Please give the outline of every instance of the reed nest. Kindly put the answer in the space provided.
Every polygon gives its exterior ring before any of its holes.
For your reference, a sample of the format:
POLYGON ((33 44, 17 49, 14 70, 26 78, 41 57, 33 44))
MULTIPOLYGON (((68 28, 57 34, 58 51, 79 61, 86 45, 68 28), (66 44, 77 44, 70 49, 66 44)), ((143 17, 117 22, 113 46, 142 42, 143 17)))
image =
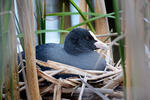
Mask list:
MULTIPOLYGON (((40 92, 41 98, 44 100, 122 100, 123 98, 123 88, 122 84, 123 80, 123 76, 120 62, 119 60, 117 64, 110 65, 112 64, 107 64, 106 68, 104 71, 92 70, 85 70, 72 66, 56 62, 48 60, 47 62, 39 61, 41 60, 36 60, 36 63, 39 65, 51 68, 53 70, 41 71, 37 65, 37 73, 40 78, 39 77, 38 83, 39 81, 40 92), (69 75, 67 74, 75 75, 74 77, 60 78, 56 78, 53 76, 58 75, 69 75)), ((26 88, 25 82, 19 82, 20 88, 20 92, 24 91, 26 88)))
MULTIPOLYGON (((123 100, 124 93, 123 90, 123 73, 121 64, 121 60, 119 60, 116 64, 112 62, 111 49, 113 45, 118 45, 116 42, 124 37, 124 35, 121 35, 108 44, 109 48, 108 50, 99 50, 97 51, 105 57, 107 65, 104 71, 92 70, 85 70, 72 66, 48 60, 47 62, 39 61, 41 60, 36 60, 37 66, 36 71, 37 69, 37 75, 39 76, 38 80, 40 92, 40 97, 41 95, 42 100, 123 100), (39 66, 38 65, 47 67, 51 68, 51 70, 41 71, 39 66), (59 77, 61 78, 57 78, 54 76, 60 75, 58 76, 69 75, 67 74, 71 75, 69 77, 65 78, 59 77), (71 76, 74 75, 74 77, 71 76)), ((20 84, 20 93, 26 89, 26 82, 19 82, 20 84)), ((23 67, 20 72, 23 71, 24 67, 23 67)))

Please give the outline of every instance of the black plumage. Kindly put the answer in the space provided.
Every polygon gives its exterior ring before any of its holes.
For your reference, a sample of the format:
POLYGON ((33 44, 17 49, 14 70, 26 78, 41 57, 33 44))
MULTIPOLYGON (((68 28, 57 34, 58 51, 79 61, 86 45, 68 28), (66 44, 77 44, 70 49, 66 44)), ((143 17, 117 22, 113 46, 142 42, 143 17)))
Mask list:
MULTIPOLYGON (((36 59, 44 61, 50 60, 66 64, 70 65, 83 69, 92 70, 96 69, 97 70, 104 70, 104 69, 106 66, 106 62, 104 58, 98 53, 95 50, 99 48, 105 49, 108 47, 103 43, 101 42, 88 30, 80 28, 76 28, 69 32, 69 33, 66 37, 64 44, 64 45, 59 44, 51 43, 46 44, 37 46, 36 49, 36 59)), ((42 70, 46 70, 48 68, 42 67, 42 70)))

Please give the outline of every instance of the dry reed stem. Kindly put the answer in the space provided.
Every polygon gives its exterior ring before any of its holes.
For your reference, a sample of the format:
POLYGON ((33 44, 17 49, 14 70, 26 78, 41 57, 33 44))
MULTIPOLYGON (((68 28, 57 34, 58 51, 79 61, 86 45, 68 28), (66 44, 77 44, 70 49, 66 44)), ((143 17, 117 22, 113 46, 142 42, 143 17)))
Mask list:
MULTIPOLYGON (((79 88, 75 90, 72 88, 68 88, 70 87, 74 87, 80 84, 84 81, 83 80, 77 77, 71 77, 64 79, 57 79, 51 76, 64 73, 67 74, 75 74, 80 73, 81 73, 82 69, 81 70, 78 68, 71 66, 59 63, 52 61, 45 62, 37 60, 37 63, 43 66, 47 66, 56 70, 43 71, 39 71, 41 70, 37 69, 38 75, 42 77, 44 79, 39 79, 42 80, 42 81, 46 79, 47 80, 58 86, 58 85, 62 87, 67 87, 62 89, 61 93, 72 93, 79 94, 80 92, 80 97, 77 99, 81 100, 81 98, 83 94, 83 90, 84 90, 84 94, 91 93, 94 91, 100 95, 98 92, 105 93, 103 94, 108 94, 108 96, 121 97, 122 97, 122 94, 117 93, 119 92, 114 92, 112 89, 119 85, 122 80, 120 79, 121 77, 119 73, 121 73, 122 70, 118 69, 118 67, 114 68, 113 67, 112 65, 108 65, 111 67, 109 68, 113 70, 114 71, 105 71, 87 70, 83 70, 82 74, 81 75, 89 73, 93 76, 91 77, 87 77, 86 76, 87 80, 91 80, 91 82, 99 83, 96 81, 105 81, 106 85, 102 87, 104 88, 92 88, 92 91, 90 91, 91 85, 90 88, 85 88, 85 85, 84 88, 79 88), (74 69, 76 72, 74 73, 74 69), (107 90, 106 88, 107 86, 107 90)), ((50 85, 51 86, 49 86, 41 91, 41 95, 43 95, 47 93, 53 93, 55 94, 55 95, 56 97, 58 91, 56 90, 55 89, 55 93, 54 92, 54 87, 50 85)), ((102 97, 106 99, 104 100, 109 100, 109 99, 102 94, 102 97)), ((59 99, 60 97, 60 95, 59 94, 59 98, 55 97, 52 99, 59 99)), ((25 89, 25 87, 22 87, 22 89, 25 89)), ((86 85, 88 84, 89 85, 87 82, 86 85)), ((56 86, 55 88, 57 89, 56 86)))
POLYGON ((106 72, 106 71, 93 70, 86 70, 86 71, 97 75, 98 74, 102 74, 106 72))
POLYGON ((111 71, 116 71, 120 70, 110 64, 107 63, 107 67, 106 65, 107 69, 113 70, 111 71))
MULTIPOLYGON (((109 28, 107 18, 99 18, 101 19, 97 19, 96 22, 96 33, 99 34, 97 33, 101 34, 104 34, 109 33, 109 28)), ((106 14, 106 12, 105 1, 103 0, 95 0, 95 12, 102 14, 106 14)), ((105 37, 101 38, 103 37, 99 38, 99 39, 104 40, 107 38, 105 37)))
POLYGON ((70 78, 65 79, 68 80, 77 84, 81 84, 80 83, 79 81, 81 80, 77 77, 74 77, 76 78, 72 77, 70 78))
POLYGON ((61 86, 59 85, 55 85, 54 87, 54 91, 53 100, 61 100, 61 86))
MULTIPOLYGON (((48 75, 53 76, 57 74, 58 74, 64 70, 62 69, 58 70, 48 71, 42 71, 45 73, 50 74, 48 75)), ((44 81, 44 78, 42 78, 37 81, 40 82, 44 81)))
POLYGON ((50 74, 48 75, 53 76, 60 73, 64 71, 64 69, 58 69, 60 70, 49 71, 45 71, 45 73, 50 74))
POLYGON ((82 70, 82 69, 71 66, 64 64, 63 64, 56 62, 48 60, 48 62, 45 62, 37 60, 37 63, 43 66, 46 66, 57 70, 62 69, 66 70, 64 72, 68 74, 82 75, 83 77, 86 73, 87 76, 91 76, 93 77, 88 77, 88 80, 97 80, 105 77, 109 77, 110 76, 121 72, 123 70, 120 70, 110 71, 104 74, 100 75, 96 75, 91 72, 89 73, 88 71, 82 70))
POLYGON ((20 92, 26 89, 26 85, 22 86, 24 87, 19 88, 19 90, 20 92))
POLYGON ((53 93, 54 88, 55 84, 51 84, 51 85, 44 89, 45 90, 40 91, 40 94, 43 95, 48 92, 51 93, 53 93))
POLYGON ((121 100, 122 100, 123 96, 124 98, 123 90, 122 92, 118 91, 120 92, 113 92, 113 93, 108 95, 109 97, 116 98, 121 98, 121 100))
POLYGON ((21 86, 25 85, 25 82, 19 82, 19 86, 21 86))
POLYGON ((45 80, 44 78, 40 78, 38 81, 39 83, 45 80))
POLYGON ((32 0, 22 0, 24 1, 17 0, 17 4, 19 20, 21 31, 23 34, 24 32, 24 41, 25 49, 26 65, 27 81, 27 83, 28 87, 27 87, 29 91, 27 93, 29 92, 29 94, 27 94, 28 99, 35 100, 40 100, 40 96, 38 82, 36 69, 35 56, 35 35, 34 30, 35 32, 34 25, 34 16, 32 0))
POLYGON ((117 74, 121 72, 122 72, 122 70, 118 70, 116 71, 111 71, 101 75, 99 75, 93 78, 88 78, 88 80, 97 80, 107 77, 117 74))
MULTIPOLYGON (((85 0, 79 0, 79 6, 82 12, 88 12, 88 8, 87 4, 85 0)), ((82 28, 87 29, 87 27, 88 29, 87 24, 83 25, 79 27, 82 28)), ((80 15, 80 23, 84 21, 82 17, 80 15)), ((87 15, 86 17, 88 17, 87 15)))
MULTIPOLYGON (((62 93, 68 94, 72 93, 75 94, 79 94, 81 90, 80 86, 79 88, 76 89, 72 88, 62 88, 62 93)), ((95 87, 96 91, 98 91, 104 94, 114 94, 114 93, 113 89, 108 89, 100 88, 96 88, 95 87)), ((54 88, 54 84, 53 84, 49 86, 42 91, 41 90, 41 95, 43 95, 48 92, 49 93, 53 93, 54 91, 53 92, 54 88), (52 87, 52 85, 53 85, 53 86, 52 87)), ((85 94, 89 94, 93 92, 88 88, 85 88, 84 91, 85 94)))
POLYGON ((122 81, 123 83, 123 74, 121 72, 117 77, 108 82, 103 88, 106 88, 113 89, 118 86, 122 81))
POLYGON ((92 91, 95 93, 104 100, 109 100, 109 98, 105 97, 102 93, 98 91, 92 86, 86 82, 80 77, 82 82, 92 91))
MULTIPOLYGON (((85 84, 82 82, 81 90, 79 96, 78 100, 82 100, 83 93, 85 88, 85 84)), ((84 79, 84 82, 87 82, 87 78, 85 74, 83 81, 84 79)))
POLYGON ((37 63, 43 66, 44 66, 58 70, 60 69, 64 69, 64 73, 71 74, 80 75, 85 76, 83 75, 87 74, 87 76, 91 77, 95 77, 96 75, 92 73, 86 71, 76 67, 71 66, 57 62, 51 61, 49 60, 46 62, 41 61, 37 60, 37 63))
POLYGON ((77 83, 64 79, 60 78, 59 80, 64 83, 72 86, 77 86, 77 83))
POLYGON ((121 63, 121 58, 114 67, 118 68, 118 67, 121 63))
MULTIPOLYGON (((105 37, 116 36, 119 34, 117 33, 105 33, 107 34, 96 35, 96 37, 105 37)), ((97 34, 98 34, 98 33, 97 32, 97 34)))
POLYGON ((37 68, 37 72, 39 76, 40 76, 48 81, 61 86, 66 87, 70 87, 72 85, 74 86, 74 84, 69 84, 66 83, 56 79, 56 78, 53 77, 43 72, 38 69, 37 68))

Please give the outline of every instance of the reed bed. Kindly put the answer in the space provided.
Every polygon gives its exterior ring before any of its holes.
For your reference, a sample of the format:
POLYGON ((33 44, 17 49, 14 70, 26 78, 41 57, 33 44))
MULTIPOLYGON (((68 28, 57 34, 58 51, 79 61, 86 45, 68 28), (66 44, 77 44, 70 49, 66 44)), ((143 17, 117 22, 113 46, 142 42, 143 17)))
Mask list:
MULTIPOLYGON (((62 4, 62 9, 61 7, 62 12, 46 14, 46 0, 40 1, 42 0, 37 0, 33 3, 35 3, 35 13, 34 11, 32 1, 29 0, 23 1, 16 0, 17 3, 18 17, 15 15, 13 5, 14 1, 15 0, 11 0, 13 3, 9 2, 10 1, 5 2, 2 0, 2 4, 10 5, 6 11, 10 12, 14 18, 11 20, 15 20, 16 22, 12 28, 17 30, 17 37, 20 39, 23 49, 26 53, 26 57, 27 57, 26 61, 22 59, 21 54, 18 54, 20 59, 20 64, 15 66, 17 61, 15 58, 17 58, 15 54, 14 57, 13 62, 15 62, 12 68, 10 66, 10 70, 13 69, 14 67, 14 72, 11 70, 10 75, 6 75, 7 77, 3 77, 6 64, 4 60, 5 56, 6 55, 2 54, 3 59, 0 61, 4 61, 2 63, 0 79, 0 98, 9 98, 17 100, 22 99, 30 99, 35 100, 33 99, 40 100, 38 99, 49 100, 51 99, 56 100, 88 100, 102 100, 123 99, 124 95, 123 88, 123 77, 125 73, 122 73, 122 67, 121 63, 125 60, 120 60, 116 63, 113 63, 113 58, 111 52, 113 45, 119 45, 123 46, 123 42, 122 45, 119 41, 119 44, 116 42, 124 38, 124 35, 121 35, 121 29, 116 33, 120 33, 119 35, 115 33, 110 33, 109 30, 107 18, 117 18, 116 24, 120 26, 119 19, 119 12, 117 8, 116 12, 106 13, 106 10, 104 0, 101 2, 103 8, 99 8, 96 2, 96 10, 94 13, 94 9, 91 4, 90 0, 85 0, 84 5, 85 5, 84 10, 80 7, 77 6, 74 2, 74 0, 70 0, 68 3, 72 4, 78 12, 69 12, 69 11, 66 5, 66 1, 64 0, 62 4), (39 36, 38 37, 38 44, 45 44, 45 32, 61 32, 60 39, 60 43, 63 43, 66 34, 73 29, 77 27, 81 27, 84 25, 88 28, 95 33, 97 32, 96 36, 100 38, 104 41, 109 45, 109 50, 105 51, 101 50, 98 51, 105 57, 107 62, 107 66, 104 71, 90 70, 86 70, 80 69, 75 66, 71 66, 52 61, 43 62, 35 59, 35 35, 39 36), (45 25, 47 16, 55 16, 60 17, 61 20, 60 25, 60 29, 55 30, 47 29, 45 25), (83 20, 78 24, 70 27, 70 23, 68 20, 71 15, 79 15, 83 20), (17 88, 18 84, 17 74, 18 66, 22 66, 18 72, 18 74, 22 72, 23 74, 24 82, 19 81, 19 88, 17 88), (69 74, 76 75, 75 77, 61 78, 56 78, 53 76, 60 75, 67 75, 69 74), (41 71, 40 68, 36 64, 36 63, 42 66, 48 67, 53 70, 41 71), (11 82, 10 86, 11 86, 11 91, 8 83, 8 88, 3 87, 7 82, 3 81, 8 77, 8 82, 11 82), (113 36, 118 36, 113 42, 108 39, 113 36), (96 26, 94 29, 93 21, 96 21, 96 26), (36 25, 34 25, 34 21, 36 21, 36 25), (35 29, 34 26, 38 26, 35 29), (39 78, 37 80, 37 74, 39 78), (90 11, 87 10, 88 7, 90 11), (27 66, 24 65, 25 62, 27 66), (18 96, 20 92, 20 97, 18 96)), ((16 44, 12 45, 14 49, 13 53, 16 54, 17 52, 16 48, 16 44)), ((4 23, 5 21, 7 25, 11 22, 5 17, 4 23)), ((4 47, 3 52, 5 52, 5 44, 1 45, 4 47)), ((6 24, 1 23, 1 26, 6 24)), ((4 13, 5 11, 0 12, 4 13)))

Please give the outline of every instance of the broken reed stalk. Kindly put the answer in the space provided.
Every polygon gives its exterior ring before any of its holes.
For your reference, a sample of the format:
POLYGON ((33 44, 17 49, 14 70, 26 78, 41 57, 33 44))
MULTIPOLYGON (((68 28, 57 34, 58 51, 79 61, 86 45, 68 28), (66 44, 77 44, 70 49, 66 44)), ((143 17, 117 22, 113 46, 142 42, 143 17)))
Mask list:
POLYGON ((103 88, 113 89, 119 85, 123 80, 123 74, 122 73, 120 74, 112 80, 107 83, 103 88))
POLYGON ((51 61, 49 60, 46 62, 41 61, 37 60, 37 63, 44 66, 52 68, 57 70, 62 69, 66 70, 63 72, 65 73, 79 75, 85 76, 83 75, 88 74, 86 75, 90 77, 94 76, 95 76, 95 75, 89 72, 76 67, 71 66, 57 62, 51 61))
POLYGON ((98 91, 92 86, 86 82, 84 81, 85 80, 80 77, 82 82, 92 91, 95 93, 104 100, 111 100, 109 98, 104 96, 101 92, 98 91))
POLYGON ((38 69, 37 70, 38 75, 50 82, 54 83, 55 84, 60 85, 64 87, 67 87, 76 86, 76 84, 70 81, 70 82, 66 80, 60 79, 62 80, 59 80, 43 72, 38 69))
POLYGON ((25 49, 26 65, 27 81, 29 96, 29 98, 27 99, 34 100, 40 100, 40 96, 38 82, 36 69, 35 58, 35 41, 34 37, 35 37, 34 31, 35 33, 34 26, 34 20, 33 7, 32 0, 27 0, 23 1, 17 0, 19 16, 20 27, 21 27, 23 33, 24 33, 25 49))
MULTIPOLYGON (((117 36, 119 34, 117 33, 108 33, 104 34, 96 35, 96 37, 106 37, 117 36)), ((98 34, 99 34, 99 33, 98 32, 98 34)))
MULTIPOLYGON (((85 84, 82 82, 81 90, 79 96, 78 100, 82 100, 83 92, 84 94, 85 84)), ((85 74, 83 81, 84 80, 86 82, 87 82, 87 78, 85 74)))
POLYGON ((59 85, 55 85, 54 88, 53 100, 61 100, 61 86, 59 85))
MULTIPOLYGON (((76 89, 70 88, 62 88, 62 93, 69 94, 71 93, 78 94, 81 92, 81 88, 80 87, 76 89)), ((116 93, 112 90, 114 89, 108 89, 100 88, 95 88, 97 92, 98 91, 104 94, 113 94, 116 93)), ((53 84, 51 85, 42 91, 41 90, 41 95, 43 95, 48 92, 51 93, 55 92, 53 91, 54 89, 54 84, 53 84)), ((84 89, 85 95, 86 93, 89 94, 93 92, 88 88, 87 87, 84 89)))

